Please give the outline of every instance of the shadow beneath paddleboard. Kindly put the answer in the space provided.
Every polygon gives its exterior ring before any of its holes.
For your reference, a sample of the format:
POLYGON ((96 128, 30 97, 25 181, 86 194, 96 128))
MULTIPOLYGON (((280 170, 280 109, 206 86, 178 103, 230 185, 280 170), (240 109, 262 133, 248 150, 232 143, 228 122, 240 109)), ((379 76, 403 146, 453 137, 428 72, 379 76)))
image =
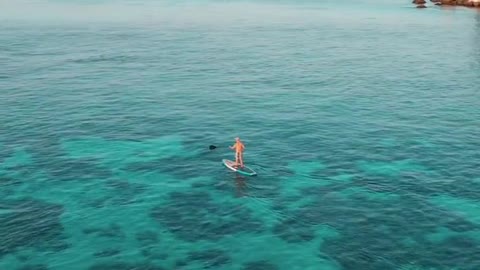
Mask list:
POLYGON ((246 181, 245 177, 237 173, 236 174, 235 180, 236 192, 236 196, 239 197, 243 197, 247 195, 246 193, 247 187, 246 181))

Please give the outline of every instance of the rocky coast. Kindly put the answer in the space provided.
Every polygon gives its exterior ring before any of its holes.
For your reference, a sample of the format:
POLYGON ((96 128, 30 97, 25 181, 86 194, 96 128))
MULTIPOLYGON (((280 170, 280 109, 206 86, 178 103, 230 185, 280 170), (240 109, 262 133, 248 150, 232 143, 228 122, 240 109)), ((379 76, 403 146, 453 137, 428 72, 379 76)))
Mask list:
MULTIPOLYGON (((460 6, 480 8, 480 0, 431 0, 429 1, 433 3, 437 5, 460 6)), ((428 3, 424 0, 413 0, 412 3, 417 5, 417 8, 427 8, 426 3, 428 3)))

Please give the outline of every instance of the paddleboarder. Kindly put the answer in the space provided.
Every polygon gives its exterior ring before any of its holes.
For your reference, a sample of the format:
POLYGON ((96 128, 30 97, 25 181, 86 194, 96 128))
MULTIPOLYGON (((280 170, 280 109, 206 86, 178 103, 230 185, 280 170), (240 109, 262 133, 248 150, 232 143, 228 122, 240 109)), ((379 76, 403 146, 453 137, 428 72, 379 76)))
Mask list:
POLYGON ((239 164, 242 168, 244 167, 243 160, 243 154, 245 147, 243 143, 241 141, 239 137, 236 137, 235 140, 235 144, 232 146, 230 146, 230 149, 235 150, 235 166, 237 166, 238 168, 239 164))

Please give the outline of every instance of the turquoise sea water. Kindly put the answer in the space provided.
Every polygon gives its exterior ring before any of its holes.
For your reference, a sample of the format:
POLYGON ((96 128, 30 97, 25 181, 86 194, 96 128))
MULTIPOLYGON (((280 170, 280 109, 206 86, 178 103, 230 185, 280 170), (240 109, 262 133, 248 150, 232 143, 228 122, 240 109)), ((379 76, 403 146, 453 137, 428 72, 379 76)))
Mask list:
POLYGON ((416 10, 408 1, 225 1, 39 1, 0 1, 0 269, 97 270, 157 269, 406 270, 480 269, 480 12, 461 8, 416 10), (220 161, 234 156, 228 147, 238 135, 246 144, 245 162, 259 173, 256 177, 242 177, 227 170, 220 161), (209 151, 210 143, 219 147, 209 151))

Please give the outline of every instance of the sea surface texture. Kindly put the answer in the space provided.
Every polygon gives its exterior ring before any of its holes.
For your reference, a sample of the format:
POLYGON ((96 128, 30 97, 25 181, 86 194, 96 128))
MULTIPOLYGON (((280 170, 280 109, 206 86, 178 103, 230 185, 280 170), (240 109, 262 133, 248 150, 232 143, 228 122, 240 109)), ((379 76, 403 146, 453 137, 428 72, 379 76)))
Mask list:
POLYGON ((408 1, 121 1, 0 1, 0 270, 186 270, 203 269, 266 270, 480 270, 480 13, 472 9, 435 7, 419 10, 408 1), (245 163, 259 174, 254 177, 245 177, 226 169, 221 160, 235 158, 229 147, 237 135, 246 143, 245 163))

